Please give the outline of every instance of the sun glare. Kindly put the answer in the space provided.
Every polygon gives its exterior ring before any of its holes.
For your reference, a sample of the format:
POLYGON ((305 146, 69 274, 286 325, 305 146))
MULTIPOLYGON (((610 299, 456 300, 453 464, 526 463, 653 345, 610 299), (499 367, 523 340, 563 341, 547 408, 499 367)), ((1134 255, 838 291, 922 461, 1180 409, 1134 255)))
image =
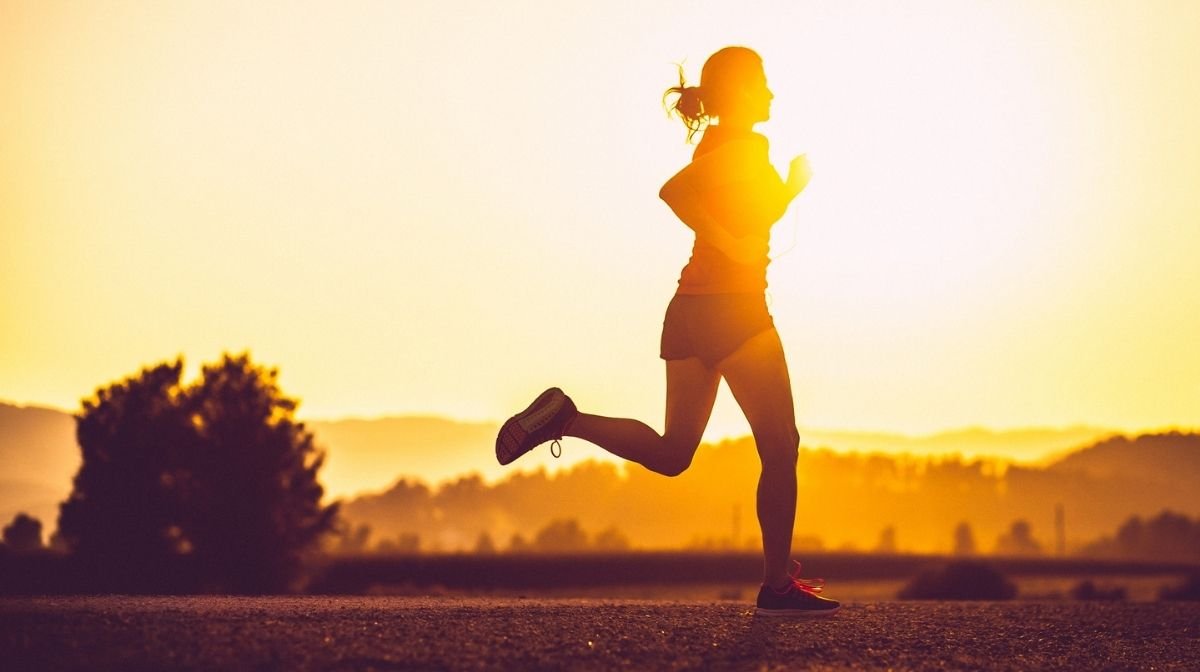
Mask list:
MULTIPOLYGON (((0 333, 0 372, 14 398, 70 407, 97 385, 142 363, 183 353, 193 362, 244 349, 279 367, 310 415, 438 413, 500 420, 547 380, 569 387, 600 411, 658 421, 662 414, 662 365, 655 355, 663 311, 690 251, 690 234, 655 195, 691 155, 681 126, 658 105, 680 62, 693 84, 708 53, 733 43, 761 52, 775 100, 764 131, 781 172, 796 153, 807 153, 815 177, 773 232, 769 296, 792 366, 803 423, 926 432, 953 426, 1092 423, 1139 427, 1196 421, 1200 360, 1184 337, 1200 328, 1196 183, 1200 178, 1197 88, 1185 85, 1200 62, 1197 7, 1124 5, 1093 11, 1084 3, 677 3, 631 8, 613 3, 591 12, 530 2, 524 10, 478 3, 465 21, 435 3, 287 14, 231 3, 178 3, 160 10, 133 3, 67 10, 15 4, 0 24, 5 101, 3 132, 3 322, 25 326, 0 333), (969 390, 948 383, 966 372, 981 383, 969 390), (1135 316, 1111 339, 1115 315, 1135 316)), ((709 437, 747 431, 738 409, 722 396, 709 437)))

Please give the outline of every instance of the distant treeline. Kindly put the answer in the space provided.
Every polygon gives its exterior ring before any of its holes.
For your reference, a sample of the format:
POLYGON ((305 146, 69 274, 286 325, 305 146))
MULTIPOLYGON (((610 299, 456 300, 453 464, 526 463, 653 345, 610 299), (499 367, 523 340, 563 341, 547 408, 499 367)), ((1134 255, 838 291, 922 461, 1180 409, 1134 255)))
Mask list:
MULTIPOLYGON (((802 449, 798 466, 800 489, 795 542, 798 549, 1025 554, 1085 553, 1108 557, 1200 557, 1180 521, 1200 512, 1200 434, 1167 433, 1105 440, 1044 467, 1017 467, 994 461, 843 454, 821 449, 802 449), (1134 539, 1158 539, 1164 529, 1181 536, 1174 546, 1134 539), (1151 517, 1173 510, 1164 523, 1133 523, 1131 516, 1151 517)), ((754 496, 759 467, 751 438, 702 446, 690 470, 675 478, 664 478, 633 465, 622 469, 608 463, 587 462, 555 474, 518 472, 492 485, 473 475, 435 487, 403 478, 387 491, 345 502, 341 510, 346 532, 337 546, 344 551, 382 550, 412 552, 563 550, 565 543, 575 550, 662 549, 752 549, 758 546, 754 496)))

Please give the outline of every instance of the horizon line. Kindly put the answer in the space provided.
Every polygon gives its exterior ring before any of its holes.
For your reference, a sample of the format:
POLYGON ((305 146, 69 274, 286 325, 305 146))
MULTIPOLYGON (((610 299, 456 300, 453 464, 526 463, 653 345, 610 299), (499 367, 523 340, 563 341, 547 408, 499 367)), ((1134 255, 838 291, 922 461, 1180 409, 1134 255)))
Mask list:
MULTIPOLYGON (((1075 421, 1062 424, 1040 423, 1036 424, 999 426, 976 423, 944 427, 938 430, 914 432, 882 428, 863 428, 823 427, 798 424, 800 433, 849 434, 890 436, 918 440, 935 438, 950 435, 975 433, 1006 434, 1025 432, 1065 432, 1075 430, 1083 430, 1125 435, 1158 434, 1172 432, 1200 432, 1200 424, 1173 423, 1133 428, 1108 424, 1098 424, 1085 421, 1075 421)), ((490 418, 463 418, 431 411, 418 411, 408 412, 397 411, 375 414, 349 414, 337 416, 313 417, 297 413, 297 419, 304 423, 371 422, 389 420, 434 420, 466 425, 499 425, 504 421, 490 418)), ((78 411, 65 409, 55 405, 38 402, 23 402, 0 397, 0 404, 22 409, 46 410, 74 416, 78 411)), ((720 436, 716 441, 741 439, 750 434, 720 436)))

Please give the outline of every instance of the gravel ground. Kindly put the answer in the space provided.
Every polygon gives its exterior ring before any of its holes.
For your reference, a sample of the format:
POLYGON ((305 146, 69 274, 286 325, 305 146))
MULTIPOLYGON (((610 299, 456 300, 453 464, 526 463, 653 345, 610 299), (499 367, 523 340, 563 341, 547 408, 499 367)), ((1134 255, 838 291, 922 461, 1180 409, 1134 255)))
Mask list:
POLYGON ((830 620, 756 619, 746 603, 570 599, 362 597, 109 597, 0 598, 0 670, 98 670, 220 669, 224 670, 659 669, 1075 669, 1200 670, 1200 603, 1084 603, 1076 602, 934 603, 902 602, 850 603, 830 620))

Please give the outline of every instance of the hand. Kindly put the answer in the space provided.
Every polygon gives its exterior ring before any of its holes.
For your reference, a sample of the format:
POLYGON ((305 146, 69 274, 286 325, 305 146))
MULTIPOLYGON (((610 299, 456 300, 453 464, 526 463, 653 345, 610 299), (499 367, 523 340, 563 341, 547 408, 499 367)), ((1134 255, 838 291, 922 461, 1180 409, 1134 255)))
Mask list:
POLYGON ((811 179, 812 173, 807 157, 804 153, 795 157, 791 162, 789 168, 789 174, 787 180, 787 185, 793 194, 799 194, 806 186, 811 179))

